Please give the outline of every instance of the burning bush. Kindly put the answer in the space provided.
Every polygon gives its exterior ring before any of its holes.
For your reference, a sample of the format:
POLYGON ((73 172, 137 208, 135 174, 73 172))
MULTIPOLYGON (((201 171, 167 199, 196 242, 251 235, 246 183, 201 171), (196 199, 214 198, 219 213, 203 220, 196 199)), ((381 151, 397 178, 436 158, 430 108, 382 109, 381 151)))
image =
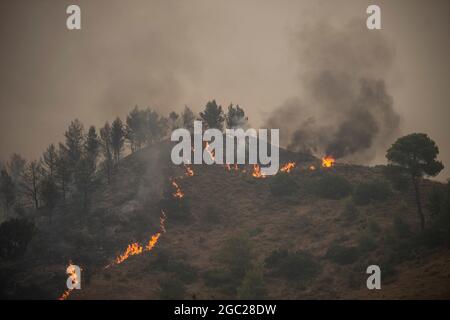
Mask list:
POLYGON ((361 205, 366 205, 372 201, 385 201, 392 193, 388 183, 383 180, 372 180, 374 181, 364 182, 357 185, 353 193, 353 198, 356 204, 361 205))
POLYGON ((21 256, 25 253, 27 247, 33 236, 35 232, 35 224, 24 219, 11 219, 4 222, 0 225, 0 258, 5 259, 12 259, 17 258, 21 256))
POLYGON ((274 274, 285 278, 288 280, 303 282, 308 281, 316 277, 320 272, 320 265, 317 263, 312 255, 303 251, 299 251, 292 253, 285 250, 274 250, 265 260, 266 266, 274 272, 274 274))
POLYGON ((314 182, 312 186, 315 194, 323 198, 330 199, 335 199, 335 200, 343 198, 349 195, 351 191, 351 184, 343 177, 338 175, 330 174, 326 174, 314 182))
POLYGON ((291 195, 297 190, 298 186, 296 182, 292 177, 291 175, 285 172, 280 172, 271 179, 270 184, 270 190, 273 196, 280 196, 291 195))

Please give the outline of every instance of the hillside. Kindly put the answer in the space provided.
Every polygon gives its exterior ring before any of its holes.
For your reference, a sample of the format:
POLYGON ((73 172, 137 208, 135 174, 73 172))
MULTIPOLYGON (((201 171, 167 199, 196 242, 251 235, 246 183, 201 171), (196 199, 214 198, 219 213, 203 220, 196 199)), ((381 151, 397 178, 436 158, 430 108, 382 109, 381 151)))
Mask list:
MULTIPOLYGON (((2 293, 12 299, 16 296, 55 299, 65 291, 65 269, 69 261, 82 266, 82 289, 69 292, 68 299, 149 299, 172 298, 197 299, 231 299, 242 297, 243 292, 263 292, 261 297, 274 299, 413 298, 429 298, 448 299, 450 295, 450 252, 443 246, 428 246, 417 243, 418 221, 412 190, 392 191, 384 199, 351 206, 351 193, 344 194, 339 186, 331 187, 326 194, 317 189, 324 177, 343 177, 353 190, 361 182, 385 180, 382 166, 369 167, 338 163, 326 169, 317 158, 281 151, 282 164, 294 161, 295 167, 287 174, 296 187, 286 194, 276 195, 273 191, 273 177, 253 177, 253 166, 228 167, 221 165, 193 165, 188 167, 168 165, 167 158, 169 144, 142 150, 123 159, 110 185, 100 178, 88 213, 78 210, 73 203, 57 209, 50 223, 45 215, 38 220, 39 235, 30 246, 24 259, 2 266, 2 271, 14 270, 15 281, 22 284, 2 293), (366 267, 371 264, 380 265, 382 272, 382 291, 366 290, 366 267), (275 251, 288 253, 292 257, 280 268, 276 261, 275 251), (248 265, 256 276, 247 276, 234 269, 236 265, 248 265), (128 245, 136 242, 135 251, 129 256, 122 256, 128 245), (398 230, 399 220, 403 229, 408 231, 401 235, 398 230), (242 261, 230 262, 229 255, 242 261), (122 254, 119 264, 113 260, 122 254), (152 245, 146 249, 152 239, 152 245)), ((444 187, 438 183, 425 180, 422 186, 424 204, 433 186, 444 187)))

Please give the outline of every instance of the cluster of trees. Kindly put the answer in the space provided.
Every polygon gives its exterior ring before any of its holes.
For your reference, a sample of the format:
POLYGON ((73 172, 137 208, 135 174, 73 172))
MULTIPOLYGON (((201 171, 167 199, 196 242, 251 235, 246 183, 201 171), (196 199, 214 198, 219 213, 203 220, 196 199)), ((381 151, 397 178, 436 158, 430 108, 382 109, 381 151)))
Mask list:
POLYGON ((202 120, 207 128, 223 129, 224 123, 227 128, 244 127, 248 120, 243 109, 238 106, 230 105, 226 114, 221 107, 213 100, 206 104, 205 109, 197 115, 186 105, 180 114, 172 112, 166 117, 151 109, 140 109, 136 106, 127 116, 124 123, 118 116, 111 124, 107 122, 98 130, 92 125, 86 132, 82 123, 78 120, 72 121, 64 135, 66 140, 58 145, 50 144, 39 160, 29 161, 14 153, 6 164, 0 166, 0 199, 6 213, 13 211, 20 211, 27 207, 44 208, 51 214, 57 203, 65 200, 70 196, 76 196, 85 210, 89 202, 89 196, 94 186, 98 171, 110 182, 114 173, 118 168, 121 157, 128 152, 132 153, 144 147, 168 138, 172 130, 182 127, 192 131, 195 119, 202 120))

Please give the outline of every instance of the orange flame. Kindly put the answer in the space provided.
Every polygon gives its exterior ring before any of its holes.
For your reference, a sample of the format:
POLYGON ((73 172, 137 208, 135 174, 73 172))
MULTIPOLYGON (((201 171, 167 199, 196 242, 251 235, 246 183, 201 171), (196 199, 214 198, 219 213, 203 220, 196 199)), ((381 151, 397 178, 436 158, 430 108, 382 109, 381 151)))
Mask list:
POLYGON ((186 176, 190 177, 194 176, 194 172, 192 168, 189 165, 185 165, 186 175, 186 176))
POLYGON ((336 160, 331 156, 326 156, 322 158, 322 166, 326 168, 328 168, 332 167, 335 163, 336 160))
POLYGON ((289 162, 283 166, 282 167, 280 170, 281 172, 285 172, 288 173, 293 169, 295 168, 296 164, 295 162, 289 162))
MULTIPOLYGON (((75 285, 77 284, 79 280, 76 273, 75 268, 71 261, 69 261, 68 270, 68 275, 71 277, 73 285, 75 285)), ((57 299, 60 300, 67 300, 69 296, 73 289, 68 289, 64 291, 64 293, 57 299)))
POLYGON ((209 148, 209 144, 210 143, 206 142, 205 150, 208 152, 212 160, 215 160, 215 155, 209 148))
POLYGON ((112 264, 120 264, 132 256, 137 255, 150 251, 154 248, 158 241, 161 235, 166 232, 165 225, 166 214, 162 210, 160 220, 160 231, 150 237, 150 239, 145 247, 144 247, 137 242, 129 244, 127 248, 124 253, 120 255, 115 259, 114 263, 106 266, 105 269, 109 268, 112 264))
POLYGON ((180 199, 184 197, 184 193, 181 190, 178 184, 173 180, 171 180, 172 184, 175 189, 175 191, 172 195, 176 198, 179 198, 180 199))
POLYGON ((137 255, 141 254, 143 251, 143 247, 139 245, 140 244, 136 242, 136 243, 129 244, 127 248, 124 253, 116 258, 116 264, 119 264, 128 259, 130 256, 137 255))
POLYGON ((253 171, 252 176, 256 178, 265 178, 266 176, 261 173, 261 169, 259 165, 258 164, 254 164, 253 167, 253 171))
POLYGON ((313 171, 316 170, 316 167, 313 165, 312 164, 309 168, 309 170, 313 171))

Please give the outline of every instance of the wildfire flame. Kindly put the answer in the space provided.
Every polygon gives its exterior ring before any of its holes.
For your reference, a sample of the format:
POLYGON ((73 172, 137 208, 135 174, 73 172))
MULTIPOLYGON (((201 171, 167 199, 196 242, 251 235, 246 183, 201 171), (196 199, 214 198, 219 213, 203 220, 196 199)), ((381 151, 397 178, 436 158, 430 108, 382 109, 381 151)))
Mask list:
POLYGON ((309 168, 309 170, 313 171, 316 170, 316 167, 313 165, 312 164, 309 168))
POLYGON ((176 180, 171 180, 171 182, 174 188, 175 188, 175 192, 172 194, 175 198, 179 198, 180 199, 184 197, 184 193, 182 192, 180 187, 179 186, 175 181, 176 180))
POLYGON ((256 178, 265 178, 266 176, 261 173, 261 169, 259 165, 258 164, 254 164, 253 167, 253 171, 252 176, 256 178))
POLYGON ((326 168, 328 168, 332 167, 335 163, 336 160, 331 156, 326 156, 322 158, 322 166, 326 168))
POLYGON ((165 226, 166 214, 162 210, 160 220, 160 232, 153 234, 145 247, 136 242, 129 244, 126 250, 120 255, 115 259, 114 263, 106 266, 105 269, 109 267, 114 264, 120 264, 132 256, 139 255, 145 252, 151 251, 154 248, 162 234, 166 232, 165 226))
MULTIPOLYGON (((77 284, 78 284, 79 279, 78 279, 75 268, 71 261, 70 261, 68 266, 67 268, 68 274, 72 280, 72 284, 75 286, 77 284)), ((60 300, 67 300, 69 296, 73 289, 68 289, 64 291, 64 293, 57 299, 60 300)))
POLYGON ((194 176, 194 172, 192 168, 189 165, 185 165, 186 175, 186 176, 190 177, 194 176))
POLYGON ((206 142, 205 150, 208 152, 212 160, 215 160, 215 155, 209 148, 209 144, 210 143, 206 142))
POLYGON ((283 172, 289 173, 291 170, 295 168, 296 164, 295 162, 290 162, 281 167, 280 171, 283 172))

